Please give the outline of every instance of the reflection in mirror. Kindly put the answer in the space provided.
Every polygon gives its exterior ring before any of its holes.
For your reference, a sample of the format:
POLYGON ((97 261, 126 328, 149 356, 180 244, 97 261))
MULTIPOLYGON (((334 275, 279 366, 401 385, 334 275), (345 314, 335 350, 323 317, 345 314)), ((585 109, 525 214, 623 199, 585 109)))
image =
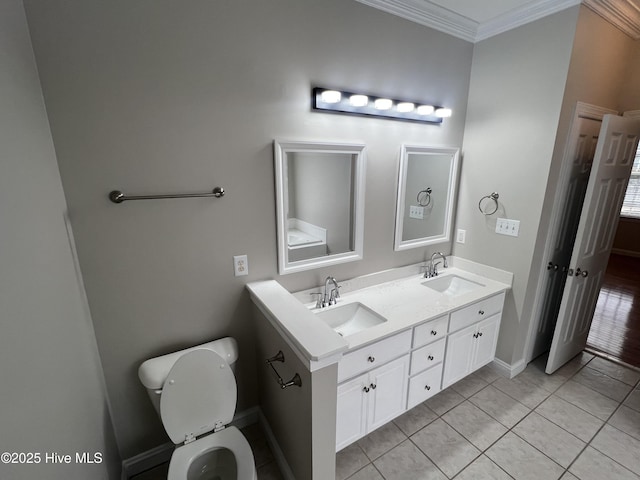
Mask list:
POLYGON ((396 216, 395 247, 396 251, 449 241, 452 227, 453 210, 456 192, 459 157, 459 149, 453 148, 405 146, 401 149, 396 216))
POLYGON ((278 265, 280 275, 361 259, 363 246, 364 180, 364 167, 365 161, 364 144, 339 144, 275 141, 274 146, 276 185, 278 248, 278 265))

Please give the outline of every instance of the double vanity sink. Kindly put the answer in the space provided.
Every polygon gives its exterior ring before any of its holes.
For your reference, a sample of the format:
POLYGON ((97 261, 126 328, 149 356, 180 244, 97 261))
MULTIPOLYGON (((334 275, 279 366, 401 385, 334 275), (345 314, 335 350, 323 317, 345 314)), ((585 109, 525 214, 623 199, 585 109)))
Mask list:
MULTIPOLYGON (((387 319, 360 302, 355 301, 351 303, 343 303, 321 309, 314 309, 317 318, 326 324, 342 337, 347 337, 388 321, 387 319)), ((440 294, 451 298, 476 291, 486 285, 453 273, 445 273, 422 282, 419 284, 429 290, 424 292, 424 297, 436 299, 440 294)))
MULTIPOLYGON (((250 283, 247 287, 259 311, 258 324, 262 331, 258 340, 266 358, 284 350, 287 362, 280 366, 286 381, 295 371, 303 379, 299 391, 276 392, 268 371, 264 370, 266 389, 274 388, 271 394, 262 392, 261 406, 268 412, 269 421, 276 423, 284 443, 309 431, 317 432, 309 440, 314 465, 330 465, 318 478, 330 478, 335 460, 326 450, 330 441, 338 451, 458 381, 494 359, 506 291, 511 288, 513 277, 511 273, 458 258, 449 257, 449 268, 441 269, 437 277, 424 278, 417 264, 346 280, 340 279, 340 296, 335 304, 321 308, 311 301, 322 287, 291 293, 274 280, 250 283), (297 407, 304 411, 305 422, 291 422, 289 417, 297 407), (310 403, 305 406, 302 398, 307 398, 310 403)), ((299 456, 302 444, 294 442, 289 446, 292 456, 299 456)), ((322 299, 328 299, 331 292, 322 292, 322 299)))

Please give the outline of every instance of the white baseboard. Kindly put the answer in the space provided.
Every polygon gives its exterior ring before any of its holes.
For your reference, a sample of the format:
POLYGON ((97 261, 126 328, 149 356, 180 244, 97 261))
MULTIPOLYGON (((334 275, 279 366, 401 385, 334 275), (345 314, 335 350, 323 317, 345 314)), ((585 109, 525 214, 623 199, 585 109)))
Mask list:
POLYGON ((616 248, 612 249, 611 253, 632 257, 640 257, 640 252, 631 250, 619 249, 616 248))
POLYGON ((512 365, 509 364, 497 358, 495 358, 492 363, 493 367, 502 375, 508 378, 512 378, 519 374, 526 368, 526 364, 524 360, 521 360, 512 365))
POLYGON ((260 409, 257 406, 259 414, 259 420, 265 434, 267 442, 274 456, 276 462, 284 479, 285 480, 296 480, 276 439, 266 418, 260 409))
MULTIPOLYGON (((170 461, 172 455, 175 448, 174 444, 168 442, 122 461, 122 480, 126 480, 145 471, 167 462, 170 461)), ((254 406, 235 415, 231 425, 240 429, 259 422, 261 416, 259 406, 254 406)))

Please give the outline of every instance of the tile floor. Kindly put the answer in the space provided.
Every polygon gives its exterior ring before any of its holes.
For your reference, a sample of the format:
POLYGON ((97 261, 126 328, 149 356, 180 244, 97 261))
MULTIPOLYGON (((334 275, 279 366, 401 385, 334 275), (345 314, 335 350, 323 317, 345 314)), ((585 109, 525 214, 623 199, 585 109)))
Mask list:
MULTIPOLYGON (((485 367, 338 453, 336 480, 365 480, 530 480, 613 480, 640 479, 640 373, 584 352, 550 377, 543 372, 545 359, 531 363, 524 372, 510 380, 501 377, 489 367, 485 367)), ((278 480, 283 479, 259 424, 242 429, 253 449, 259 480, 278 480)), ((130 480, 165 480, 168 465, 165 464, 135 476, 130 480)))
POLYGON ((524 372, 510 380, 499 376, 489 367, 485 367, 343 450, 337 454, 336 480, 444 480, 448 479, 465 480, 553 480, 611 480, 640 479, 640 373, 584 352, 553 375, 547 375, 543 372, 545 359, 531 363, 524 372))

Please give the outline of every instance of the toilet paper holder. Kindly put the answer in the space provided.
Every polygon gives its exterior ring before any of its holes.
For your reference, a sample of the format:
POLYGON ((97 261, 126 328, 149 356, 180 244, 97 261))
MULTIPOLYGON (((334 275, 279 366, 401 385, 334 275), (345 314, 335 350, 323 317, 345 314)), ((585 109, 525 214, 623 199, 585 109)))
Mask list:
POLYGON ((287 382, 285 382, 278 372, 272 362, 280 362, 284 363, 285 359, 283 352, 280 350, 277 354, 270 358, 266 359, 266 363, 270 366, 276 376, 278 384, 279 384, 281 389, 285 389, 291 386, 296 386, 301 387, 302 383, 301 378, 298 373, 295 373, 291 380, 287 382))

